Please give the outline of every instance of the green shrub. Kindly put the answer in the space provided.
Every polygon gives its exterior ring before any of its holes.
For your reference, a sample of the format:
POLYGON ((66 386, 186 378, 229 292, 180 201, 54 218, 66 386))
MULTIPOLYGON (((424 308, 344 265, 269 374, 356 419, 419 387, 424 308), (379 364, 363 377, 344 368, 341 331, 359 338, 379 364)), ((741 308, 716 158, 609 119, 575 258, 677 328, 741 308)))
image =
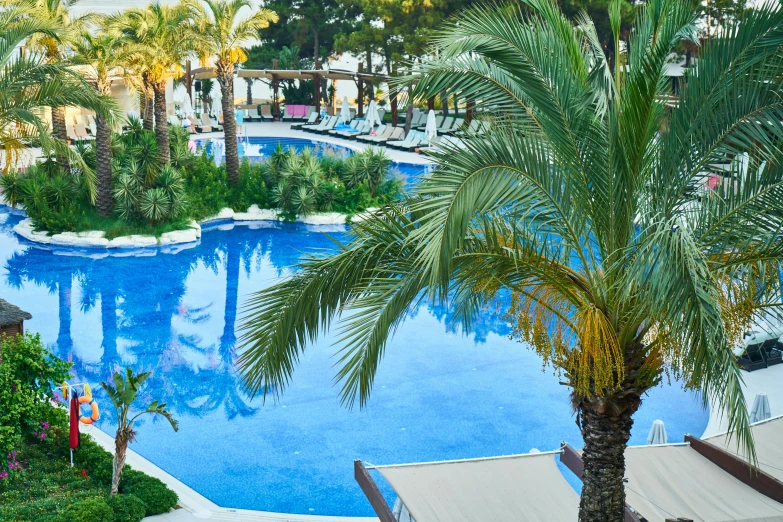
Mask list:
MULTIPOLYGON (((70 364, 55 357, 43 346, 39 336, 27 333, 23 336, 3 336, 0 340, 0 350, 2 354, 0 361, 0 455, 4 456, 17 447, 22 439, 40 428, 40 422, 49 418, 50 401, 53 397, 52 390, 52 383, 60 383, 68 379, 70 364)), ((0 463, 0 471, 5 471, 5 458, 0 463)))
POLYGON ((178 501, 178 496, 163 483, 159 479, 145 475, 139 472, 129 472, 124 472, 120 485, 120 489, 122 493, 137 496, 146 506, 146 516, 152 516, 168 512, 175 507, 178 501))
POLYGON ((145 517, 146 509, 145 503, 136 496, 127 494, 120 494, 109 498, 107 502, 113 511, 113 522, 139 522, 145 517))
POLYGON ((112 509, 102 498, 92 497, 71 504, 65 511, 65 515, 70 522, 113 522, 113 513, 112 509))
POLYGON ((113 467, 113 456, 90 438, 82 435, 80 446, 78 450, 74 452, 74 457, 76 466, 87 471, 88 475, 105 486, 110 486, 112 477, 113 467))

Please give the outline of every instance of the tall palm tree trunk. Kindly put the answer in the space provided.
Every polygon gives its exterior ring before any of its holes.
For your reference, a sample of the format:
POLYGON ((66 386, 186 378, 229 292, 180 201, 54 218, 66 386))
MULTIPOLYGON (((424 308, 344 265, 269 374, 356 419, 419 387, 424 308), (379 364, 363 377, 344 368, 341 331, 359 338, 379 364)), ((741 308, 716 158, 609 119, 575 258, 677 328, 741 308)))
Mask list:
POLYGON ((154 131, 154 118, 153 114, 154 110, 154 89, 145 72, 142 77, 143 86, 142 89, 142 107, 141 115, 143 122, 143 128, 150 131, 154 131))
POLYGON ((620 413, 603 413, 589 407, 580 407, 581 429, 584 441, 583 459, 584 467, 582 478, 582 490, 579 513, 579 522, 623 522, 625 514, 625 501, 624 476, 625 466, 624 453, 627 447, 633 421, 632 416, 642 402, 637 396, 631 396, 620 413))
MULTIPOLYGON (((65 107, 51 107, 52 119, 52 129, 54 137, 65 142, 68 140, 67 129, 65 117, 65 107)), ((64 169, 69 172, 70 166, 67 156, 56 155, 56 162, 64 169)))
POLYGON ((170 163, 170 158, 169 137, 166 104, 165 82, 158 82, 154 84, 154 105, 155 131, 156 139, 158 146, 158 158, 161 165, 165 165, 170 163))
POLYGON ((115 438, 115 454, 113 462, 113 470, 110 494, 111 496, 117 495, 122 473, 126 458, 127 446, 128 442, 124 434, 118 429, 115 438))
POLYGON ((97 195, 96 206, 99 214, 103 216, 110 215, 113 207, 112 186, 111 157, 111 131, 108 124, 101 116, 96 115, 96 159, 97 195))
POLYGON ((226 165, 228 181, 230 185, 237 185, 239 180, 239 162, 238 155, 236 123, 233 104, 234 97, 233 82, 233 75, 219 75, 218 80, 221 91, 221 101, 224 119, 223 123, 225 140, 226 165))

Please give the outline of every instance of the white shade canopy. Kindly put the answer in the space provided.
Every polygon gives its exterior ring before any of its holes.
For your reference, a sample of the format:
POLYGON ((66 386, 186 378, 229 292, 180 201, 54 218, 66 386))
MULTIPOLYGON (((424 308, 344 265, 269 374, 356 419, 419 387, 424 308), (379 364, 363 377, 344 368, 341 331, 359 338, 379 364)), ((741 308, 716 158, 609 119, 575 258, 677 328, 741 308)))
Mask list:
MULTIPOLYGON (((758 465, 760 469, 778 480, 783 481, 783 445, 781 441, 783 430, 783 417, 777 417, 751 426, 758 465)), ((704 439, 705 441, 724 449, 728 452, 736 455, 745 460, 747 460, 742 444, 738 447, 736 436, 730 437, 725 433, 704 439)))
POLYGON ((342 103, 340 114, 341 120, 344 124, 350 122, 351 118, 350 108, 347 96, 344 96, 342 103))
POLYGON ((376 468, 392 486, 415 522, 487 522, 492 521, 535 522, 575 522, 578 514, 579 497, 560 472, 555 461, 555 452, 514 456, 390 466, 380 466, 376 468))
POLYGON ((680 517, 702 522, 732 521, 737 522, 767 522, 783 520, 783 505, 773 500, 737 479, 700 454, 688 444, 630 447, 625 451, 626 469, 626 502, 650 522, 662 522, 666 519, 680 517))
POLYGON ((377 106, 374 100, 371 100, 368 106, 367 112, 365 117, 366 121, 374 126, 382 124, 378 111, 377 106))
POLYGON ((427 120, 425 130, 425 137, 428 141, 434 139, 437 135, 437 127, 436 118, 434 110, 430 110, 427 116, 427 120))
POLYGON ((649 445, 668 444, 667 436, 665 428, 663 421, 659 420, 655 420, 653 423, 647 438, 647 444, 649 445))

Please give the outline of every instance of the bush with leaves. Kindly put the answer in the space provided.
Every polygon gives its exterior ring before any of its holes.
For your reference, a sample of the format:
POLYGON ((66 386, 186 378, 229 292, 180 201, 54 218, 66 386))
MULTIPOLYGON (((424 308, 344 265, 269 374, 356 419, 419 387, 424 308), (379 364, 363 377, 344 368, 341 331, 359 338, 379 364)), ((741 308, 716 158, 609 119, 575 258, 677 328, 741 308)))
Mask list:
POLYGON ((65 514, 68 521, 75 522, 112 522, 114 513, 112 509, 103 498, 97 497, 92 497, 77 502, 69 506, 65 514))
MULTIPOLYGON (((13 336, 3 335, 0 341, 0 455, 4 456, 19 446, 23 437, 29 436, 40 427, 40 421, 51 421, 50 408, 50 401, 54 399, 53 386, 68 379, 70 364, 54 357, 42 343, 38 335, 26 334, 22 336, 13 336)), ((0 459, 0 472, 7 471, 7 464, 4 459, 0 459)))
POLYGON ((114 496, 108 498, 107 503, 113 510, 113 522, 139 522, 146 516, 147 506, 143 501, 134 495, 128 494, 121 494, 114 496))
POLYGON ((125 475, 119 491, 126 495, 133 495, 139 499, 144 503, 146 516, 152 516, 168 512, 176 506, 178 501, 178 496, 166 486, 163 482, 158 479, 133 470, 128 470, 125 475))

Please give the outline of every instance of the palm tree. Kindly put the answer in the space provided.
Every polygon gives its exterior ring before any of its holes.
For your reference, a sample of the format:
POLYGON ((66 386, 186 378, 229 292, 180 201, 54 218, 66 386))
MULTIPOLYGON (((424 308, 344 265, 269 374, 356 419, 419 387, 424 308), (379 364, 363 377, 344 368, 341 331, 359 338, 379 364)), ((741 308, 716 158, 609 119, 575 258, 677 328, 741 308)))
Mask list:
POLYGON ((18 53, 17 48, 32 37, 47 35, 56 39, 59 27, 48 20, 40 20, 32 15, 28 5, 10 6, 0 13, 0 121, 5 122, 0 131, 0 146, 6 155, 3 167, 6 172, 17 164, 19 154, 35 140, 39 141, 45 153, 54 152, 57 157, 67 158, 69 163, 76 163, 85 175, 85 181, 94 202, 95 188, 94 174, 86 166, 79 155, 64 142, 51 136, 44 115, 47 108, 69 106, 80 107, 95 111, 105 119, 113 121, 119 109, 112 98, 98 95, 79 74, 60 62, 51 62, 44 54, 36 52, 18 53))
POLYGON ((240 19, 239 14, 243 8, 252 9, 252 4, 247 0, 188 0, 187 4, 192 11, 193 29, 196 36, 193 40, 200 58, 204 64, 213 60, 217 79, 221 90, 221 101, 223 110, 226 153, 226 166, 229 183, 236 185, 239 180, 239 164, 234 106, 234 73, 236 65, 243 62, 248 58, 242 46, 258 38, 258 30, 268 27, 271 22, 275 22, 279 19, 274 12, 264 8, 259 9, 249 16, 240 19))
POLYGON ((183 5, 165 6, 157 2, 146 7, 127 10, 111 20, 110 25, 120 32, 135 49, 144 64, 141 73, 145 85, 151 86, 154 96, 154 107, 155 131, 158 144, 158 155, 160 163, 164 165, 170 163, 170 156, 167 113, 166 86, 168 81, 181 76, 184 71, 181 64, 190 52, 190 44, 186 28, 189 12, 183 5))
POLYGON ((147 414, 160 415, 167 419, 174 430, 178 432, 178 423, 166 408, 166 404, 161 404, 156 401, 151 402, 146 408, 132 416, 130 410, 142 385, 151 374, 149 372, 134 374, 131 368, 126 368, 124 377, 121 372, 115 372, 112 376, 113 386, 104 382, 100 383, 101 387, 107 392, 115 409, 118 427, 115 436, 115 451, 111 489, 111 495, 117 495, 126 456, 128 444, 134 441, 137 434, 134 428, 134 422, 142 415, 147 414))
MULTIPOLYGON (((660 383, 663 374, 679 376, 725 412, 738 443, 754 455, 740 373, 731 349, 752 320, 780 305, 780 269, 783 258, 783 114, 781 52, 783 9, 770 4, 745 15, 721 35, 705 42, 676 108, 664 105, 666 62, 672 48, 683 38, 696 38, 697 1, 649 0, 641 10, 627 46, 627 65, 609 68, 591 19, 581 16, 576 27, 559 11, 554 0, 525 0, 525 7, 475 8, 444 26, 433 38, 438 58, 417 67, 415 96, 427 98, 446 86, 461 99, 471 99, 497 117, 491 133, 465 138, 465 149, 452 148, 435 154, 436 168, 415 188, 413 198, 354 228, 355 238, 333 257, 310 257, 293 276, 249 298, 240 332, 241 372, 250 391, 282 390, 307 344, 339 318, 342 325, 338 378, 344 403, 365 405, 388 340, 410 307, 424 297, 453 306, 458 319, 467 325, 499 295, 513 297, 508 315, 518 336, 554 368, 571 391, 572 404, 584 439, 584 470, 579 521, 622 522, 624 507, 624 455, 634 417, 646 391, 660 383)), ((610 13, 618 50, 619 3, 613 1, 610 13)))
MULTIPOLYGON (((73 41, 73 49, 76 54, 70 59, 73 63, 86 66, 81 72, 86 79, 92 83, 99 94, 111 97, 111 75, 123 74, 123 69, 133 55, 123 39, 119 36, 108 31, 101 30, 97 36, 86 32, 73 41)), ((111 126, 102 116, 96 115, 96 141, 97 199, 96 206, 100 215, 107 216, 111 213, 113 205, 112 189, 111 148, 111 126)))
MULTIPOLYGON (((56 34, 36 33, 29 38, 28 45, 33 49, 43 51, 49 63, 56 63, 62 61, 67 44, 77 35, 86 29, 93 19, 94 15, 90 13, 77 17, 72 17, 70 10, 77 4, 79 0, 34 0, 27 5, 31 8, 30 15, 40 21, 46 21, 58 28, 56 34)), ((51 107, 52 127, 53 135, 64 142, 68 139, 65 117, 65 106, 51 107)), ((57 155, 57 162, 67 170, 70 166, 67 155, 57 155)), ((5 5, 16 3, 20 0, 3 0, 5 5)))

